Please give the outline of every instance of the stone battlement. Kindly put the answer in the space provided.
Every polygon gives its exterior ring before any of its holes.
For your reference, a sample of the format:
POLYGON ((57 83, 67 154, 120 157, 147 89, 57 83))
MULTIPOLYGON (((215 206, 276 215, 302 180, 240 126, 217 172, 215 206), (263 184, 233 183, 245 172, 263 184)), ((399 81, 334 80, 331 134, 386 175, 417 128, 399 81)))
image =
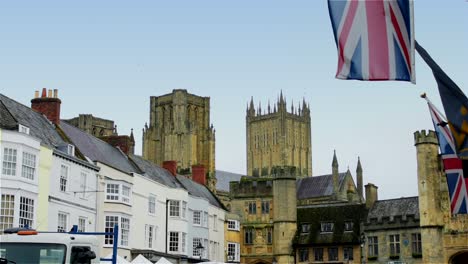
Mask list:
POLYGON ((426 133, 426 130, 420 130, 422 131, 418 131, 414 132, 414 139, 415 145, 422 144, 434 144, 438 145, 438 140, 435 131, 431 130, 428 130, 426 133))

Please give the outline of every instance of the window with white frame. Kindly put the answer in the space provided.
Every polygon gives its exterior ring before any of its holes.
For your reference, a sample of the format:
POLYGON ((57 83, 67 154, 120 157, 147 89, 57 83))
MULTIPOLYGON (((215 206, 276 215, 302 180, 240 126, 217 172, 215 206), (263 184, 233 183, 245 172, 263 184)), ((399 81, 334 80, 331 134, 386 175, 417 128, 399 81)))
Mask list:
POLYGON ((23 152, 22 165, 22 177, 26 178, 27 179, 34 180, 35 171, 36 165, 36 155, 27 152, 23 152))
POLYGON ((20 133, 29 134, 30 130, 29 127, 27 127, 23 125, 19 124, 18 130, 20 133))
POLYGON ((202 238, 193 238, 193 244, 192 244, 193 246, 192 251, 193 249, 193 254, 191 254, 195 257, 197 257, 201 256, 201 249, 197 249, 197 247, 202 246, 202 238))
POLYGON ((230 230, 239 231, 240 229, 240 225, 238 220, 228 220, 228 230, 230 230))
POLYGON ((181 214, 183 219, 186 219, 187 206, 187 202, 186 201, 182 201, 182 212, 181 214))
POLYGON ((322 222, 321 225, 321 232, 324 233, 329 233, 333 232, 334 223, 330 222, 322 222))
POLYGON ((150 195, 148 198, 148 213, 152 215, 155 215, 156 209, 156 197, 154 195, 150 195))
POLYGON ((180 201, 176 200, 169 200, 169 216, 174 217, 179 217, 180 215, 180 201))
POLYGON ((68 166, 64 165, 61 165, 60 180, 60 191, 65 192, 67 191, 68 177, 68 166))
POLYGON ((413 255, 417 255, 422 254, 421 233, 412 233, 412 253, 413 255))
POLYGON ((61 212, 59 212, 58 215, 57 228, 57 232, 67 232, 68 230, 67 226, 68 224, 68 214, 61 212))
POLYGON ((181 235, 182 233, 181 246, 181 252, 184 253, 186 252, 187 244, 187 240, 186 236, 187 238, 187 233, 182 232, 181 235))
MULTIPOLYGON (((114 231, 114 225, 118 225, 119 229, 120 241, 119 245, 122 246, 128 246, 128 244, 130 236, 130 220, 128 217, 117 215, 106 215, 105 218, 105 232, 108 233, 113 233, 114 231)), ((110 236, 106 235, 105 238, 105 243, 103 243, 107 246, 113 245, 113 236, 109 235, 110 236)))
POLYGON ((390 254, 391 256, 395 256, 400 254, 400 238, 399 234, 389 235, 390 241, 390 254))
POLYGON ((150 225, 146 224, 145 227, 145 246, 148 248, 153 248, 153 244, 155 232, 155 227, 154 225, 150 225))
POLYGON ((84 172, 81 172, 80 177, 80 196, 81 198, 85 198, 86 192, 87 176, 88 175, 84 172))
POLYGON ((201 211, 193 211, 193 225, 197 225, 199 226, 201 225, 201 221, 202 213, 201 211))
POLYGON ((172 252, 178 252, 179 250, 179 232, 169 232, 169 251, 172 252))
MULTIPOLYGON (((106 216, 105 219, 105 228, 104 232, 109 233, 113 233, 114 231, 114 226, 119 224, 119 217, 117 216, 106 216)), ((111 235, 106 235, 105 238, 105 245, 113 245, 114 237, 111 235)))
POLYGON ((13 226, 14 221, 15 197, 14 195, 7 194, 3 194, 1 195, 0 218, 0 233, 2 233, 4 229, 12 228, 13 226))
POLYGON ((106 186, 106 200, 114 201, 118 201, 119 199, 119 184, 107 183, 106 186))
POLYGON ((374 256, 378 256, 378 237, 376 236, 369 236, 368 239, 368 255, 373 257, 374 256))
POLYGON ((209 217, 208 212, 204 211, 203 214, 204 215, 203 218, 203 225, 204 227, 208 227, 208 221, 209 217))
POLYGON ((19 227, 24 227, 28 226, 31 227, 33 226, 34 212, 34 200, 26 197, 20 197, 19 221, 19 227))
POLYGON ((353 222, 351 221, 346 221, 345 223, 345 227, 344 231, 349 231, 347 232, 352 231, 353 231, 353 222))
POLYGON ((86 226, 87 218, 85 217, 79 217, 78 222, 78 232, 86 232, 86 226))
POLYGON ((129 218, 121 217, 121 224, 120 222, 121 230, 121 245, 124 246, 128 246, 130 230, 130 220, 129 218))
POLYGON ((203 245, 204 249, 202 251, 202 256, 203 258, 207 258, 209 255, 209 250, 210 250, 209 246, 208 239, 204 239, 203 241, 203 245))
POLYGON ((15 176, 16 174, 16 166, 17 154, 17 150, 12 148, 4 148, 3 159, 3 165, 2 174, 4 175, 15 176))
POLYGON ((116 202, 120 202, 128 204, 130 204, 131 196, 131 187, 123 183, 109 182, 107 183, 106 184, 106 201, 116 202))
POLYGON ((130 203, 131 189, 129 186, 123 185, 122 186, 122 202, 126 203, 130 203))

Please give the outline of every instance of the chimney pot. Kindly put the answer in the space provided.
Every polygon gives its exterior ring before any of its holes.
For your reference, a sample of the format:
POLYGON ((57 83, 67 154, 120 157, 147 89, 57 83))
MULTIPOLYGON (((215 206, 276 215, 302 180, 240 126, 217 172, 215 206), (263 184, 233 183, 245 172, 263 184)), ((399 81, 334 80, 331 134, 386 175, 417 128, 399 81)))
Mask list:
POLYGON ((53 92, 53 96, 54 98, 58 98, 58 89, 54 89, 53 92))
POLYGON ((49 90, 49 97, 47 97, 47 89, 43 87, 41 98, 37 97, 31 100, 31 108, 37 112, 38 112, 46 116, 50 121, 56 125, 60 124, 60 110, 61 100, 58 98, 52 98, 52 90, 49 90))
POLYGON ((50 88, 48 91, 48 96, 46 97, 51 98, 52 98, 52 91, 50 88))
POLYGON ((34 98, 38 98, 39 96, 39 92, 37 89, 34 94, 34 98))

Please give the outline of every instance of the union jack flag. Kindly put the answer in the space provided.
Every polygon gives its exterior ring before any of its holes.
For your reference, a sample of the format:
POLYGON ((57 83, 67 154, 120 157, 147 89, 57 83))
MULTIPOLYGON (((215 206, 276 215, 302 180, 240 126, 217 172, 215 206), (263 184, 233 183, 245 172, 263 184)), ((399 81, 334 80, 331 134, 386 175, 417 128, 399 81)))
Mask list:
POLYGON ((336 78, 341 79, 374 80, 398 80, 415 82, 414 59, 413 9, 412 0, 328 0, 328 6, 338 52, 338 65, 336 78))
POLYGON ((438 137, 444 169, 446 174, 449 192, 451 209, 452 215, 457 214, 468 214, 468 179, 465 177, 463 167, 463 160, 459 159, 455 151, 455 143, 450 130, 445 120, 443 119, 434 105, 428 101, 428 104, 435 130, 438 137))

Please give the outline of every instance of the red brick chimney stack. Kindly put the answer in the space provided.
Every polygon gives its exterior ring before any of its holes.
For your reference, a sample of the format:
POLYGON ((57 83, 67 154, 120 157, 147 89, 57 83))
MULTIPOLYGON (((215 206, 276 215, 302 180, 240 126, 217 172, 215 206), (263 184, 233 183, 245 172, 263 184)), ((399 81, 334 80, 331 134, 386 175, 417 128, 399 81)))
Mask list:
POLYGON ((204 165, 192 165, 192 180, 200 184, 205 185, 206 185, 206 169, 204 165))
POLYGON ((167 170, 174 176, 176 176, 177 170, 177 162, 173 160, 169 161, 164 161, 163 164, 163 168, 167 170))
POLYGON ((60 111, 61 101, 58 97, 58 89, 49 90, 47 95, 47 89, 43 88, 42 92, 41 97, 38 97, 39 93, 38 91, 35 91, 35 98, 31 100, 31 108, 36 111, 45 115, 50 121, 56 125, 60 124, 60 111))

